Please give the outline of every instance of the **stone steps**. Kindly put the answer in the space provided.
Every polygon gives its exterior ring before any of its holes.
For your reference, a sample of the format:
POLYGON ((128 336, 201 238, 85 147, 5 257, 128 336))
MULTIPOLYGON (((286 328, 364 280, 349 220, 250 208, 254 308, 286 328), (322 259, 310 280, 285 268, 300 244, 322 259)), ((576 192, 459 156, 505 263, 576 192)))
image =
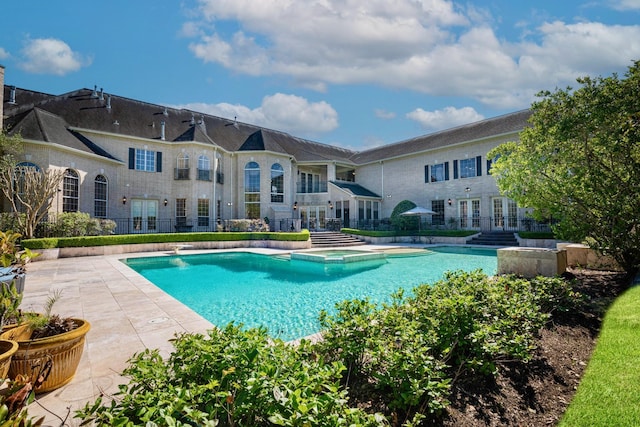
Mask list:
POLYGON ((356 237, 351 236, 337 232, 310 232, 311 246, 315 248, 322 247, 340 247, 362 245, 366 243, 356 238, 356 237))
POLYGON ((469 244, 479 245, 500 246, 519 246, 518 240, 516 238, 513 232, 489 232, 485 233, 483 232, 478 236, 466 242, 469 244))

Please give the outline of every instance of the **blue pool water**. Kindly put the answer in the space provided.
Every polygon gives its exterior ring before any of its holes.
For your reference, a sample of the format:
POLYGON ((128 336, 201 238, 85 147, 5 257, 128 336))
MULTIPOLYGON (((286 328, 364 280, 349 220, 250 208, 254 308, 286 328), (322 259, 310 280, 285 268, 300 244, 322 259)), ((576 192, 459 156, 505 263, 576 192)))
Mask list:
POLYGON ((319 330, 318 315, 323 308, 331 313, 336 303, 344 300, 368 298, 375 303, 389 301, 391 294, 401 288, 409 291, 415 286, 441 280, 445 271, 482 269, 486 274, 495 274, 497 266, 496 250, 487 249, 440 247, 414 254, 398 254, 388 253, 385 259, 342 264, 325 264, 300 260, 291 260, 287 257, 235 252, 126 259, 126 264, 166 292, 195 311, 215 325, 224 326, 231 321, 250 327, 265 326, 273 337, 290 340, 313 334, 319 330))

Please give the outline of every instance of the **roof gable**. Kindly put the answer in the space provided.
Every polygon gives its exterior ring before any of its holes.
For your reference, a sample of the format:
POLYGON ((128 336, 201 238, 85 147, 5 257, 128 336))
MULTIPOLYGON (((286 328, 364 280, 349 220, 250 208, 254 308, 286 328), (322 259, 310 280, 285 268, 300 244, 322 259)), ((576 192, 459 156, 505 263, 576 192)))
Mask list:
POLYGON ((381 196, 367 189, 359 184, 353 182, 339 181, 329 181, 334 185, 348 193, 354 196, 373 198, 381 199, 381 196))

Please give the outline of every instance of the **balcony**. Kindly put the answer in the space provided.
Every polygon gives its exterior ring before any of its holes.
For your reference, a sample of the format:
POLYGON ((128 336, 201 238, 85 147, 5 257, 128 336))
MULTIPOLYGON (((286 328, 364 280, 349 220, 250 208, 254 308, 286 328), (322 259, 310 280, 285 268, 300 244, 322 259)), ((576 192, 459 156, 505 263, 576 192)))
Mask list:
POLYGON ((317 181, 315 182, 297 182, 296 185, 297 193, 301 194, 318 193, 322 193, 327 192, 327 181, 317 181))
POLYGON ((208 170, 201 169, 197 169, 197 180, 204 181, 211 181, 211 171, 207 169, 208 170))
POLYGON ((189 180, 190 170, 189 168, 175 168, 174 171, 174 179, 177 180, 189 180))

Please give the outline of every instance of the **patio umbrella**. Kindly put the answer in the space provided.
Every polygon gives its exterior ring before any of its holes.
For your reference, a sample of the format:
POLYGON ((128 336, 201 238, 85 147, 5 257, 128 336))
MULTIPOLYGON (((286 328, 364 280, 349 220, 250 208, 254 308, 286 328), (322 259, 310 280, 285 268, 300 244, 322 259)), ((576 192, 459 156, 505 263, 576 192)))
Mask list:
MULTIPOLYGON (((420 217, 430 215, 436 214, 437 213, 429 209, 418 206, 417 206, 413 208, 400 214, 400 215, 405 216, 416 216, 420 217)), ((419 217, 419 224, 418 231, 420 234, 420 225, 421 221, 419 217)))

